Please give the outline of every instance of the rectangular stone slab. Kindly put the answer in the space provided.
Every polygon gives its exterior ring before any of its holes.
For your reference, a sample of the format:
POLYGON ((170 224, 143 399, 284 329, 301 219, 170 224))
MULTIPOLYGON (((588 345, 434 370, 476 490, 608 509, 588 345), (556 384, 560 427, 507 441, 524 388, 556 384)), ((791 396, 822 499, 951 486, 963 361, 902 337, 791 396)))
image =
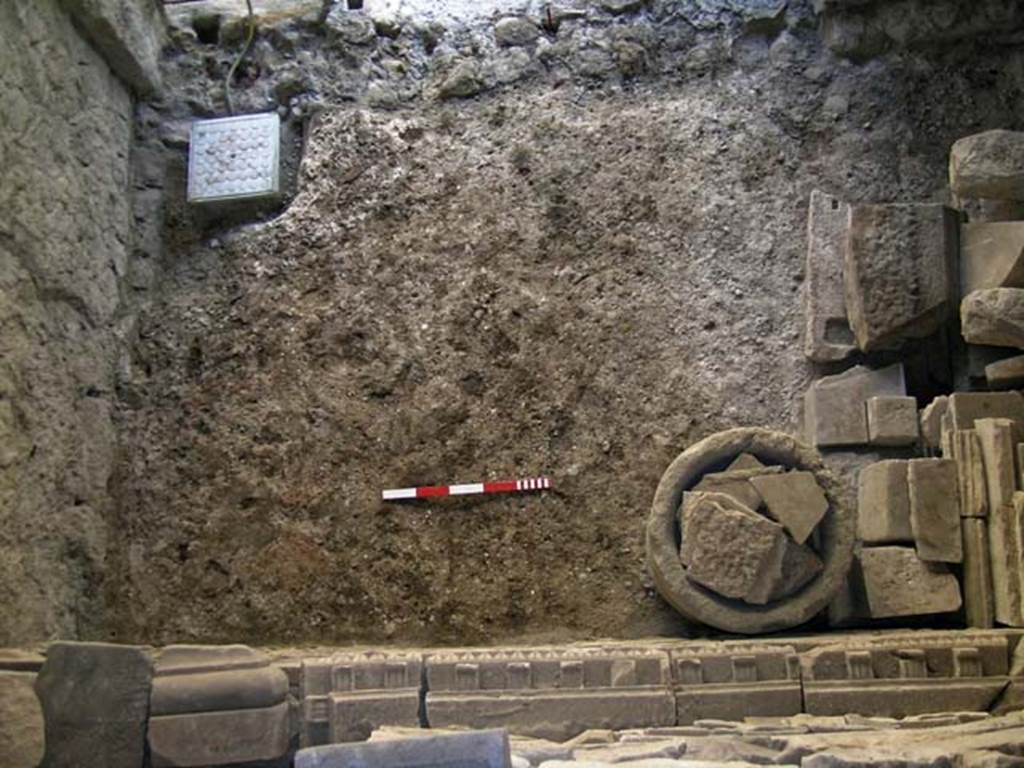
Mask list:
POLYGON ((1012 502, 991 508, 988 520, 989 554, 992 576, 994 610, 996 621, 1006 626, 1024 626, 1024 610, 1021 586, 1022 563, 1019 519, 1024 509, 1020 509, 1012 502))
POLYGON ((259 761, 268 761, 283 757, 289 748, 289 707, 285 701, 273 707, 157 716, 149 720, 148 737, 153 768, 170 768, 174 766, 210 766, 259 761))
POLYGON ((937 204, 894 204, 890 205, 855 205, 851 207, 848 245, 845 253, 844 284, 847 312, 859 348, 865 352, 880 349, 906 339, 924 337, 938 330, 951 313, 956 301, 957 228, 959 216, 956 211, 937 204))
POLYGON ((830 362, 844 359, 856 350, 855 340, 847 318, 843 281, 843 265, 849 222, 849 205, 832 196, 815 189, 811 192, 808 215, 808 247, 806 263, 806 280, 803 293, 805 322, 804 350, 807 357, 817 362, 830 362))
POLYGON ((958 563, 962 561, 962 547, 960 525, 959 490, 959 480, 956 462, 951 459, 925 458, 909 460, 908 465, 908 483, 910 507, 910 520, 918 555, 922 560, 933 562, 958 563))
POLYGON ((976 420, 986 418, 1006 418, 1018 421, 1024 421, 1024 399, 1019 392, 1011 391, 1007 392, 956 392, 949 395, 947 414, 950 419, 950 429, 974 429, 976 420))
POLYGON ((919 559, 915 549, 907 547, 885 546, 864 548, 858 557, 862 576, 866 603, 871 619, 956 612, 961 607, 961 597, 956 577, 939 564, 929 564, 919 559))
POLYGON ((883 717, 900 717, 946 711, 986 711, 1006 685, 1007 678, 964 680, 893 680, 831 681, 804 681, 805 712, 815 715, 844 715, 853 713, 883 717))
POLYGON ((470 733, 442 734, 405 739, 395 738, 380 741, 338 745, 326 745, 302 749, 295 754, 294 768, 428 768, 509 768, 511 761, 508 734, 503 730, 493 729, 470 733))
POLYGON ((919 436, 919 425, 916 398, 897 396, 870 397, 866 402, 869 439, 871 445, 894 447, 913 445, 917 443, 919 436))
POLYGON ((989 543, 986 519, 977 517, 965 517, 960 520, 963 545, 963 593, 966 625, 973 628, 993 628, 995 619, 991 565, 989 555, 989 543))
POLYGON ((1014 355, 1014 356, 997 360, 986 365, 984 370, 985 378, 990 388, 995 389, 1007 389, 1018 388, 1024 385, 1024 355, 1014 355))
POLYGON ((960 516, 965 517, 985 517, 988 513, 988 497, 986 476, 981 444, 976 430, 952 430, 949 441, 952 457, 957 466, 960 508, 960 516))
POLYGON ((799 681, 768 681, 749 684, 712 684, 675 689, 677 720, 679 725, 690 725, 698 720, 711 719, 740 721, 748 717, 781 717, 794 715, 802 712, 802 689, 799 681))
POLYGON ((805 394, 804 402, 805 432, 808 440, 818 447, 835 447, 867 444, 869 437, 866 409, 866 403, 869 398, 879 396, 902 396, 906 394, 904 372, 902 364, 895 364, 881 369, 871 369, 864 366, 857 366, 834 376, 826 376, 812 383, 805 394))
POLYGON ((861 469, 858 482, 858 536, 866 544, 881 544, 912 543, 914 539, 910 521, 910 507, 908 483, 908 462, 904 460, 886 460, 871 464, 861 469))

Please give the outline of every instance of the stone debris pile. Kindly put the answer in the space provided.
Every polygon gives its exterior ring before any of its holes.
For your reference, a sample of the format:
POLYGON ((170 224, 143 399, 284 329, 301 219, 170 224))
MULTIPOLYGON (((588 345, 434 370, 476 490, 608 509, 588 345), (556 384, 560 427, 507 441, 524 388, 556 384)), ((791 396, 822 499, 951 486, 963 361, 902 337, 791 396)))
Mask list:
POLYGON ((956 141, 950 154, 950 184, 956 208, 933 204, 869 204, 845 202, 817 190, 811 194, 808 218, 805 355, 813 362, 835 364, 856 356, 859 364, 812 382, 804 397, 805 435, 818 449, 869 449, 881 460, 861 465, 857 485, 857 553, 841 590, 829 607, 829 620, 837 627, 877 620, 941 614, 972 627, 1024 626, 1024 572, 1021 469, 1024 398, 1014 388, 1024 383, 1024 222, 1004 219, 1024 202, 1024 133, 990 131, 956 141), (936 368, 947 368, 949 388, 964 390, 933 398, 936 368), (922 381, 931 401, 918 411, 922 381), (908 392, 908 381, 916 381, 918 392, 908 392))

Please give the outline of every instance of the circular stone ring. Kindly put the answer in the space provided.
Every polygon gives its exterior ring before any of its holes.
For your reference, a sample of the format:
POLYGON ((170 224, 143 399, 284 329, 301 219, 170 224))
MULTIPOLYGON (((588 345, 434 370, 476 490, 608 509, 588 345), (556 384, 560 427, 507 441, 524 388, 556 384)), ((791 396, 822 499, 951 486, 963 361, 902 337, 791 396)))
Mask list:
POLYGON ((842 501, 842 492, 838 481, 825 467, 816 451, 789 435, 761 428, 737 428, 712 435, 691 446, 676 458, 662 476, 656 492, 646 530, 646 549, 648 565, 660 594, 686 618, 727 631, 744 634, 764 633, 790 628, 808 621, 824 608, 841 587, 852 561, 856 532, 856 516, 842 501), (741 453, 749 453, 763 462, 811 472, 829 502, 828 511, 818 525, 822 571, 799 592, 764 605, 754 605, 719 595, 690 580, 680 559, 680 537, 678 514, 683 493, 697 483, 704 474, 720 470, 741 453))

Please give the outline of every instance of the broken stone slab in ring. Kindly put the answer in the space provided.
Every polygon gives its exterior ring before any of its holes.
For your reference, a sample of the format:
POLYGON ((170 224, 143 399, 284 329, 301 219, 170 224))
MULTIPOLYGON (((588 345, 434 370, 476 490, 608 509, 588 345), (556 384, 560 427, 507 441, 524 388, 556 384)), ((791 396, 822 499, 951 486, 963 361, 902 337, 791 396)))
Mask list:
POLYGON ((840 486, 813 449, 789 435, 761 428, 737 428, 709 436, 682 452, 662 475, 646 527, 647 561, 660 594, 685 618, 731 632, 755 634, 790 628, 808 621, 823 610, 840 588, 853 559, 856 523, 855 514, 844 504, 840 486))

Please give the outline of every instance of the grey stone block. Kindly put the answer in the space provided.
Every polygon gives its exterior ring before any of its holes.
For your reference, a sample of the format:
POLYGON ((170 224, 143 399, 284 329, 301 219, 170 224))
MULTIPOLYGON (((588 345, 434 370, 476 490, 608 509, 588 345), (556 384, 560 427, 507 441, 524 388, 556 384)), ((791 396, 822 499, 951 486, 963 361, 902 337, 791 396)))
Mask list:
POLYGON ((855 340, 847 318, 843 282, 843 263, 849 224, 849 204, 815 189, 811 194, 808 215, 808 246, 804 292, 805 333, 804 342, 805 356, 817 362, 830 362, 844 359, 856 350, 855 340))
POLYGON ((959 480, 956 462, 952 459, 925 458, 910 460, 908 464, 908 481, 910 508, 910 520, 918 556, 923 560, 933 562, 960 563, 963 558, 960 525, 959 480))
POLYGON ((957 578, 943 566, 922 561, 913 548, 890 546, 864 548, 858 557, 863 580, 865 603, 870 617, 875 619, 902 616, 923 615, 954 612, 960 608, 961 597, 957 578))
POLYGON ((913 397, 899 396, 870 397, 867 401, 867 419, 870 444, 880 446, 907 446, 916 444, 919 437, 919 428, 917 404, 913 397))
POLYGON ((844 281, 847 312, 859 348, 864 351, 877 350, 910 338, 921 338, 938 330, 949 315, 958 296, 956 271, 958 214, 954 210, 935 204, 897 204, 893 205, 856 205, 851 208, 848 246, 845 254, 844 281))
POLYGON ((393 768, 398 765, 404 768, 510 768, 511 760, 508 735, 504 730, 494 729, 468 733, 438 735, 427 738, 396 739, 374 742, 328 745, 301 749, 295 754, 294 768, 393 768))
POLYGON ((1024 221, 1003 221, 1001 222, 969 223, 961 225, 960 236, 960 295, 965 296, 976 290, 1003 287, 1024 288, 1024 221))
POLYGON ((866 409, 866 403, 871 397, 888 396, 905 396, 906 392, 903 365, 897 364, 880 369, 871 369, 864 366, 857 366, 837 375, 824 377, 814 382, 805 394, 805 421, 807 438, 815 445, 821 447, 835 447, 867 444, 869 440, 866 409))
POLYGON ((991 288, 977 290, 965 296, 960 307, 962 333, 965 340, 973 344, 1019 348, 1024 348, 1024 288, 991 288))
POLYGON ((956 462, 957 468, 960 515, 964 517, 985 517, 988 513, 988 495, 982 447, 976 429, 968 430, 951 430, 948 439, 951 457, 956 462))
POLYGON ((750 480, 763 500, 769 516, 781 524, 797 544, 803 544, 827 512, 828 502, 822 490, 811 472, 792 471, 786 473, 756 477, 750 480))
POLYGON ((286 701, 274 706, 235 710, 209 711, 153 717, 149 722, 148 737, 153 768, 171 768, 175 766, 215 766, 273 760, 284 757, 289 748, 289 706, 286 701))
POLYGON ((987 364, 984 369, 985 377, 989 387, 993 389, 1011 389, 1020 388, 1024 383, 1024 355, 1016 355, 987 364))
POLYGON ((152 661, 147 651, 141 647, 94 643, 55 642, 48 647, 45 662, 34 686, 42 704, 46 726, 46 754, 43 764, 51 768, 137 768, 142 764, 153 669, 152 661))
POLYGON ((1024 421, 1024 397, 1017 391, 1006 392, 955 392, 949 396, 949 404, 947 413, 949 417, 949 428, 960 430, 974 429, 976 420, 987 418, 1006 418, 1017 421, 1024 421))
POLYGON ((960 520, 963 545, 963 593, 966 623, 969 627, 980 628, 992 628, 995 619, 992 574, 989 553, 989 543, 986 519, 976 517, 965 517, 960 520))
POLYGON ((858 536, 865 544, 885 544, 908 543, 914 540, 910 519, 910 506, 908 482, 908 462, 904 460, 887 460, 868 465, 860 471, 858 482, 858 536))

